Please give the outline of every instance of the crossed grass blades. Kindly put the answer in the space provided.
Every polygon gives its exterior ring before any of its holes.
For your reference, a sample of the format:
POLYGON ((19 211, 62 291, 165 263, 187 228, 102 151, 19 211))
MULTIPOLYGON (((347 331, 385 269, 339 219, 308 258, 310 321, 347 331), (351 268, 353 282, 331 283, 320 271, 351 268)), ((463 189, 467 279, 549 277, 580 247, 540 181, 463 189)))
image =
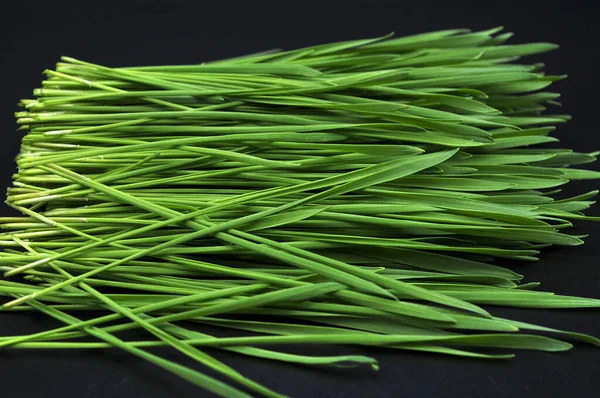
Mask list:
POLYGON ((555 49, 551 43, 504 45, 511 35, 498 28, 480 32, 449 30, 398 38, 384 37, 323 45, 290 51, 275 51, 197 65, 112 68, 63 57, 31 99, 21 101, 24 111, 16 113, 19 125, 27 131, 7 203, 23 216, 2 218, 0 294, 7 297, 3 311, 40 311, 64 323, 63 327, 26 336, 1 337, 1 348, 81 349, 117 347, 143 358, 199 386, 225 397, 283 396, 247 378, 204 352, 203 347, 232 351, 243 355, 304 365, 347 367, 366 364, 377 370, 377 360, 363 356, 306 356, 277 351, 277 344, 353 344, 481 358, 510 358, 513 350, 564 351, 572 345, 547 335, 599 345, 595 337, 495 317, 479 305, 545 308, 599 307, 600 299, 563 296, 536 290, 537 283, 521 283, 522 275, 493 263, 494 258, 534 262, 540 249, 553 245, 578 246, 583 240, 564 232, 574 220, 596 218, 582 215, 598 191, 560 200, 553 198, 569 180, 598 178, 600 174, 575 167, 595 160, 596 154, 533 146, 558 141, 549 134, 568 116, 543 114, 548 104, 555 104, 559 94, 543 90, 561 77, 542 74, 542 64, 523 64, 519 57, 555 49), (151 347, 170 346, 225 377, 219 380, 156 355, 151 347), (201 332, 203 324, 249 332, 246 337, 216 337, 201 332), (149 340, 125 340, 120 331, 144 329, 149 340), (81 312, 99 311, 96 318, 81 320, 81 312))

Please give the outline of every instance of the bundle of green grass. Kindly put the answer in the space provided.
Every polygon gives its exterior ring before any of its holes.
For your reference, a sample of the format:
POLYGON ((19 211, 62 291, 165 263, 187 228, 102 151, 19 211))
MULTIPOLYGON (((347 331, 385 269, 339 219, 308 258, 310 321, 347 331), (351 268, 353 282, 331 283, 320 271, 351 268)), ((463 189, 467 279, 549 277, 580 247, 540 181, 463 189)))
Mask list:
POLYGON ((534 260, 544 246, 582 244, 581 238, 564 233, 574 220, 594 218, 582 215, 597 191, 559 200, 552 197, 570 180, 598 178, 600 173, 571 167, 594 161, 597 154, 533 146, 557 141, 549 133, 568 116, 541 114, 559 95, 542 90, 561 77, 543 75, 540 64, 522 64, 519 57, 555 49, 547 43, 504 45, 511 35, 496 29, 480 32, 449 30, 397 38, 386 37, 329 44, 289 51, 275 51, 196 65, 111 68, 64 57, 35 93, 35 99, 23 100, 17 122, 27 131, 7 203, 23 216, 2 218, 0 295, 6 296, 3 311, 39 311, 66 324, 62 327, 25 336, 0 337, 1 348, 81 349, 119 347, 224 397, 283 396, 249 379, 204 352, 205 348, 233 351, 242 355, 303 365, 326 366, 370 365, 377 370, 377 360, 363 356, 307 356, 278 351, 277 344, 335 344, 373 346, 482 358, 510 358, 513 350, 567 351, 572 345, 551 336, 600 345, 594 337, 496 317, 479 305, 545 308, 600 307, 599 299, 571 297, 535 290, 537 283, 521 283, 522 275, 493 263, 498 257, 515 263, 534 260), (168 345, 223 375, 219 380, 156 355, 151 348, 168 345), (208 335, 205 324, 236 331, 232 337, 208 335), (120 332, 132 329, 144 330, 142 341, 125 338, 120 332))

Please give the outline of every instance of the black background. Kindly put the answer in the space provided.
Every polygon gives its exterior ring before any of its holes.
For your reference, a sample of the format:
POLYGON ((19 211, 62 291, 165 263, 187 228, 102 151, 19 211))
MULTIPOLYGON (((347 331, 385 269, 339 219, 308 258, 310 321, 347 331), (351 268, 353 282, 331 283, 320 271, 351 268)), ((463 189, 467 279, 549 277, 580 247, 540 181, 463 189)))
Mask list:
MULTIPOLYGON (((597 129, 599 80, 597 66, 599 34, 595 1, 491 2, 483 1, 467 5, 456 1, 334 2, 281 1, 272 4, 256 2, 148 1, 111 3, 104 1, 59 2, 13 1, 3 0, 0 10, 0 186, 9 186, 21 135, 15 129, 13 114, 19 99, 29 96, 42 79, 41 70, 53 67, 61 54, 110 66, 174 63, 194 63, 280 47, 288 49, 327 42, 378 36, 393 31, 400 35, 450 28, 484 29, 500 25, 517 34, 512 42, 549 41, 561 45, 560 50, 541 56, 551 74, 567 73, 570 78, 552 87, 563 94, 564 111, 575 118, 556 132, 563 146, 586 152, 600 148, 597 129)), ((286 365, 216 353, 218 357, 248 376, 293 397, 481 397, 500 396, 595 397, 600 396, 600 350, 579 344, 571 352, 556 354, 521 352, 511 361, 493 362, 400 352, 370 351, 350 348, 330 349, 301 347, 303 353, 371 353, 381 361, 381 370, 376 374, 367 369, 335 371, 286 365)), ((205 393, 139 359, 115 350, 74 352, 22 351, 0 351, 0 395, 8 397, 172 397, 209 396, 205 393)), ((514 264, 515 269, 525 274, 528 281, 540 281, 544 289, 560 293, 600 298, 600 272, 596 261, 600 239, 599 224, 581 223, 579 229, 591 234, 585 246, 549 250, 537 264, 514 264)), ((494 314, 549 326, 600 335, 599 310, 542 311, 493 308, 494 314)), ((55 325, 53 321, 31 314, 0 314, 0 335, 31 333, 55 325)), ((569 185, 567 192, 579 193, 599 187, 600 183, 594 181, 569 185)), ((0 215, 10 214, 8 207, 1 206, 0 215)), ((177 355, 165 350, 167 357, 182 360, 177 355)))

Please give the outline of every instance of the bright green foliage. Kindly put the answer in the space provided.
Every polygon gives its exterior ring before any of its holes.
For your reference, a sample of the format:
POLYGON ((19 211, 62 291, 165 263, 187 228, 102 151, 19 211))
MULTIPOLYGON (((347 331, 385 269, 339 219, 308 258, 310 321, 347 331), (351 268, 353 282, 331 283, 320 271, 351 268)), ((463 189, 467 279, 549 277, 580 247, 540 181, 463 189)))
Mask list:
POLYGON ((544 308, 600 307, 600 299, 572 297, 534 290, 538 283, 522 283, 523 275, 492 263, 495 257, 530 262, 548 245, 576 246, 584 241, 565 232, 573 220, 598 218, 583 216, 598 191, 558 200, 559 187, 572 180, 600 178, 600 173, 571 167, 594 161, 597 154, 531 146, 557 142, 549 133, 569 116, 544 114, 547 106, 556 104, 559 94, 541 91, 564 76, 545 76, 539 64, 522 64, 519 57, 555 49, 551 43, 503 45, 510 36, 499 28, 481 32, 450 30, 398 38, 386 37, 329 44, 290 51, 276 51, 195 65, 112 68, 63 57, 31 99, 21 101, 25 110, 17 113, 17 121, 26 132, 7 203, 23 216, 1 218, 0 295, 8 297, 2 311, 40 311, 64 323, 63 327, 26 336, 0 337, 0 347, 61 349, 120 347, 223 397, 281 396, 204 353, 201 347, 212 347, 255 357, 303 365, 354 366, 366 363, 377 369, 376 359, 362 356, 302 356, 260 346, 283 344, 351 344, 482 358, 511 358, 512 353, 481 353, 478 348, 526 349, 555 352, 570 349, 570 344, 535 332, 600 345, 595 337, 495 317, 480 305, 544 308), (153 354, 146 349, 166 344, 224 376, 223 382, 153 354), (202 334, 202 324, 252 333, 225 338, 202 334), (149 340, 123 340, 120 331, 142 328, 149 340), (84 321, 75 316, 78 311, 101 310, 99 317, 84 321), (183 327, 179 321, 194 321, 198 328, 183 327), (81 342, 81 336, 92 336, 99 341, 81 342))

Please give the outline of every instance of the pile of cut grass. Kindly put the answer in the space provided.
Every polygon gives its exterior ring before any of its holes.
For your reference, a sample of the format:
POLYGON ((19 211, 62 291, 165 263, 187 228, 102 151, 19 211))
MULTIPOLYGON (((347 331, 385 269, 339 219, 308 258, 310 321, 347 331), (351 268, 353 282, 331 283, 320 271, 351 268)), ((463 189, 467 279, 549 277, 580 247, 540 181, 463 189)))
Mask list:
POLYGON ((598 219, 582 214, 598 191, 558 200, 559 187, 573 180, 599 178, 599 173, 574 167, 594 161, 597 154, 533 146, 558 141, 549 133, 568 116, 543 114, 548 104, 555 104, 559 94, 541 91, 562 77, 542 74, 542 64, 522 64, 519 57, 555 49, 548 43, 505 45, 511 35, 493 29, 481 32, 451 30, 397 38, 384 37, 323 45, 290 51, 276 51, 196 65, 111 68, 64 57, 31 99, 21 101, 25 110, 17 113, 18 123, 27 131, 7 203, 23 216, 2 218, 0 294, 10 298, 1 308, 6 311, 40 311, 64 323, 63 327, 30 335, 0 337, 0 347, 62 349, 120 347, 217 394, 228 397, 282 396, 248 379, 203 351, 204 346, 256 357, 304 365, 345 366, 368 364, 377 369, 376 359, 363 356, 303 356, 260 347, 281 344, 351 344, 483 358, 509 358, 514 350, 567 351, 572 345, 546 335, 600 345, 595 337, 495 317, 479 305, 543 308, 599 307, 600 300, 559 295, 536 290, 538 283, 522 283, 522 275, 493 263, 494 258, 533 262, 540 249, 552 245, 578 246, 583 240, 564 232, 577 219, 598 219), (170 346, 237 383, 232 385, 160 357, 147 349, 158 346, 170 346), (216 337, 202 333, 202 324, 249 332, 247 337, 216 337), (118 332, 142 328, 155 338, 137 341, 125 340, 118 332), (92 320, 80 320, 78 311, 104 311, 92 320), (83 336, 94 336, 98 342, 81 341, 83 336), (488 347, 510 351, 490 354, 488 347))

